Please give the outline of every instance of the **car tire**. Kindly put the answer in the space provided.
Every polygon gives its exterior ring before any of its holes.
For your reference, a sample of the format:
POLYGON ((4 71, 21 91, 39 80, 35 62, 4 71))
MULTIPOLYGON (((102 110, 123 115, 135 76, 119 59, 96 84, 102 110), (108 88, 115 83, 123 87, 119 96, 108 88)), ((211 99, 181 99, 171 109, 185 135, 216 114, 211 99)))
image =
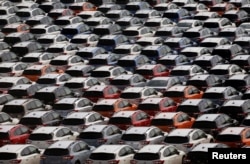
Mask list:
POLYGON ((181 164, 185 164, 185 156, 183 156, 182 159, 181 164))

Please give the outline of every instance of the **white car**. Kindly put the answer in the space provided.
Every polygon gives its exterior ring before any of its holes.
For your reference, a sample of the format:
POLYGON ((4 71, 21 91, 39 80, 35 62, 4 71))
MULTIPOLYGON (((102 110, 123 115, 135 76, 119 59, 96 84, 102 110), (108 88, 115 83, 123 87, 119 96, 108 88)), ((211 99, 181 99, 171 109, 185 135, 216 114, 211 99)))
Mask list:
POLYGON ((39 164, 40 162, 40 155, 41 157, 40 151, 36 146, 29 144, 8 144, 1 147, 0 148, 0 163, 3 164, 12 164, 16 163, 21 164, 39 164))
POLYGON ((15 125, 19 123, 19 119, 15 118, 13 118, 8 114, 4 112, 0 112, 0 125, 15 125))
POLYGON ((70 41, 70 43, 72 43, 76 45, 77 45, 78 48, 82 48, 90 46, 91 47, 92 47, 96 46, 99 39, 99 36, 95 34, 87 34, 81 33, 79 34, 78 34, 74 36, 73 37, 70 41))
POLYGON ((57 56, 56 54, 43 52, 30 52, 32 53, 27 53, 26 55, 22 57, 21 62, 29 64, 30 66, 33 65, 40 64, 45 65, 49 64, 50 61, 57 56))
POLYGON ((38 85, 45 86, 64 85, 64 83, 71 79, 72 77, 66 73, 56 74, 58 73, 49 73, 45 74, 39 77, 37 81, 36 82, 38 85))
POLYGON ((21 76, 23 72, 28 66, 28 64, 20 62, 3 62, 5 63, 0 63, 0 75, 1 77, 12 76, 16 77, 21 76))
POLYGON ((153 126, 142 126, 138 127, 132 126, 126 130, 122 135, 121 139, 120 144, 130 145, 131 146, 135 149, 138 150, 145 146, 145 145, 152 144, 161 144, 168 133, 163 131, 157 127, 153 126))
POLYGON ((90 154, 89 159, 88 158, 86 164, 113 164, 111 163, 120 164, 130 164, 130 160, 132 160, 135 153, 135 151, 131 146, 127 145, 101 145, 90 154))
POLYGON ((185 152, 178 149, 172 145, 165 145, 161 144, 157 145, 155 144, 151 144, 153 145, 147 145, 140 149, 134 156, 133 160, 131 160, 131 164, 150 164, 154 163, 169 164, 182 164, 184 163, 184 159, 186 155, 186 153, 185 152))
POLYGON ((46 52, 51 53, 53 53, 59 55, 75 55, 75 54, 78 50, 78 49, 77 45, 67 42, 58 42, 51 44, 46 50, 46 52))
POLYGON ((47 148, 53 143, 60 140, 75 140, 76 138, 79 134, 78 132, 74 132, 69 129, 69 128, 61 126, 55 126, 57 127, 51 126, 41 127, 39 127, 33 131, 32 132, 29 137, 27 141, 28 144, 31 144, 36 146, 40 149, 45 149, 47 148))
POLYGON ((207 134, 203 131, 199 129, 185 128, 183 129, 175 129, 170 132, 169 133, 165 138, 164 141, 164 143, 173 145, 174 146, 180 150, 181 150, 187 153, 188 152, 197 145, 201 143, 207 143, 214 142, 214 138, 212 135, 208 134, 207 134))
POLYGON ((95 125, 99 124, 103 125, 107 124, 107 123, 109 119, 108 117, 105 117, 98 113, 99 112, 90 111, 88 112, 72 112, 67 115, 63 120, 62 122, 63 126, 67 127, 74 131, 80 132, 87 127, 88 127, 91 125, 95 125))

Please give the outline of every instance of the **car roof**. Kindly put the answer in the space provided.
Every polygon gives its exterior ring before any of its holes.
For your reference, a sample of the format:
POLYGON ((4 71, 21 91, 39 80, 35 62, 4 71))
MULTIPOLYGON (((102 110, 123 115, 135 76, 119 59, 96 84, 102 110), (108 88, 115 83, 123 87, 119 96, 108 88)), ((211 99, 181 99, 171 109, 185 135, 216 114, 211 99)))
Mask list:
POLYGON ((91 131, 96 132, 102 132, 103 130, 104 129, 109 126, 111 125, 109 125, 95 124, 90 126, 89 126, 84 129, 83 132, 87 132, 91 131))
POLYGON ((58 88, 58 86, 50 86, 42 88, 41 89, 36 92, 52 92, 58 88))
POLYGON ((86 81, 87 79, 91 79, 90 78, 84 77, 74 77, 72 78, 66 82, 64 83, 71 83, 69 82, 78 83, 82 83, 86 81))
POLYGON ((12 90, 13 89, 19 89, 26 90, 30 88, 32 86, 36 84, 19 84, 14 86, 10 89, 12 90))
POLYGON ((66 117, 67 119, 72 118, 76 118, 81 119, 85 118, 90 115, 94 113, 97 113, 93 111, 89 112, 73 112, 69 113, 66 117))
POLYGON ((246 127, 229 127, 227 128, 226 128, 222 131, 221 131, 219 135, 222 135, 227 134, 225 135, 229 134, 236 135, 240 135, 241 133, 246 127))
POLYGON ((212 87, 208 88, 205 92, 205 93, 214 92, 218 93, 222 93, 229 87, 212 87))
POLYGON ((137 68, 138 70, 142 69, 151 70, 154 68, 155 68, 156 65, 154 64, 145 64, 137 68))
POLYGON ((233 65, 231 64, 220 64, 216 65, 210 69, 227 69, 231 67, 233 65))
POLYGON ((146 88, 144 87, 130 87, 125 89, 121 92, 127 93, 125 92, 132 92, 136 93, 141 92, 146 88))
POLYGON ((137 112, 135 111, 121 111, 114 113, 111 118, 114 117, 125 117, 129 118, 130 117, 135 113, 137 112))
POLYGON ((249 77, 249 74, 234 74, 236 75, 232 75, 232 76, 227 79, 229 80, 237 80, 246 79, 244 78, 249 77))
POLYGON ((35 145, 27 144, 8 144, 6 145, 5 145, 1 147, 0 148, 0 152, 7 152, 14 153, 18 153, 22 150, 24 150, 22 149, 28 146, 33 146, 35 145))
POLYGON ((245 103, 247 103, 245 102, 249 100, 230 100, 226 101, 223 105, 224 106, 241 106, 245 103))
POLYGON ((16 127, 16 125, 1 125, 0 128, 0 132, 9 132, 12 128, 16 127))
POLYGON ((187 128, 185 129, 175 129, 171 131, 168 135, 169 136, 184 136, 182 137, 187 136, 191 133, 191 132, 195 130, 196 129, 187 128))
POLYGON ((184 91, 187 87, 188 86, 180 85, 175 85, 177 86, 173 86, 166 90, 169 91, 184 91))
POLYGON ((221 143, 201 143, 197 145, 191 150, 192 152, 197 151, 208 152, 208 149, 211 148, 216 148, 218 145, 219 144, 221 143))
POLYGON ((147 98, 143 100, 142 100, 141 104, 145 103, 148 104, 158 104, 165 98, 159 97, 151 97, 147 98))
POLYGON ((87 89, 87 91, 102 91, 108 86, 106 85, 96 85, 94 86, 93 86, 87 89))
POLYGON ((197 79, 201 80, 205 80, 210 76, 212 75, 210 74, 204 74, 202 75, 196 75, 190 78, 190 80, 197 80, 197 79))
POLYGON ((0 82, 9 82, 14 83, 23 78, 25 77, 2 77, 1 79, 0 77, 0 82))
POLYGON ((249 59, 250 55, 238 55, 236 56, 232 59, 230 60, 237 60, 241 59, 244 60, 249 59))
POLYGON ((214 121, 222 114, 217 113, 215 114, 204 114, 199 116, 196 120, 197 121, 214 121))
POLYGON ((152 129, 153 126, 137 126, 139 127, 134 127, 128 128, 125 132, 125 134, 145 134, 148 130, 152 129))
POLYGON ((23 116, 24 119, 26 117, 39 118, 45 115, 46 114, 52 112, 50 111, 33 111, 29 113, 28 113, 23 116))
POLYGON ((64 98, 60 99, 60 100, 55 103, 57 104, 61 104, 59 103, 66 104, 74 104, 77 100, 78 102, 79 98, 64 98))
POLYGON ((5 105, 21 105, 27 102, 33 100, 28 98, 26 99, 14 99, 6 103, 5 105))
POLYGON ((33 66, 29 66, 29 67, 25 69, 28 70, 40 70, 45 67, 47 66, 43 65, 31 65, 33 66))
POLYGON ((166 147, 166 145, 158 144, 160 145, 154 144, 150 145, 146 145, 139 150, 138 153, 158 153, 162 148, 166 147))
POLYGON ((96 105, 100 104, 104 105, 103 104, 109 105, 113 105, 116 101, 117 103, 118 99, 100 99, 97 103, 96 105))
POLYGON ((55 79, 56 78, 60 76, 61 76, 61 74, 53 73, 48 73, 46 74, 45 74, 39 77, 40 79, 45 78, 55 79))
POLYGON ((12 67, 16 65, 18 63, 14 62, 3 62, 5 63, 0 63, 0 67, 12 67))
POLYGON ((174 116, 178 114, 178 112, 160 112, 158 113, 157 113, 153 119, 173 119, 174 116))
POLYGON ((101 152, 106 153, 115 153, 121 149, 123 147, 128 146, 126 145, 102 145, 98 147, 91 153, 97 153, 101 152))
POLYGON ((36 128, 38 129, 33 130, 32 134, 33 133, 44 133, 49 134, 54 132, 61 127, 55 126, 43 126, 41 127, 36 128))
POLYGON ((184 100, 181 104, 182 105, 190 105, 194 106, 198 105, 203 101, 205 100, 203 99, 186 99, 188 100, 184 100))
POLYGON ((71 140, 60 140, 56 142, 51 145, 50 145, 48 149, 55 148, 67 149, 68 148, 74 143, 77 141, 71 140))

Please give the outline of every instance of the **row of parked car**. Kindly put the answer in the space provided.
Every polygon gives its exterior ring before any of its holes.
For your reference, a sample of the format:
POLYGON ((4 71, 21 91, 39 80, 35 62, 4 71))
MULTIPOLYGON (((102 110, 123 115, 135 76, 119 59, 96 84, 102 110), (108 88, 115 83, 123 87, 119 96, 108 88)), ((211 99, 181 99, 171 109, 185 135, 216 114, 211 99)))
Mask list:
POLYGON ((0 154, 0 163, 45 164, 49 163, 58 164, 68 163, 79 164, 143 164, 149 163, 160 164, 183 164, 208 163, 208 148, 249 148, 250 120, 249 110, 250 106, 250 77, 249 73, 250 63, 250 52, 249 22, 250 0, 231 0, 227 1, 217 0, 101 0, 0 0, 0 7, 0 154))

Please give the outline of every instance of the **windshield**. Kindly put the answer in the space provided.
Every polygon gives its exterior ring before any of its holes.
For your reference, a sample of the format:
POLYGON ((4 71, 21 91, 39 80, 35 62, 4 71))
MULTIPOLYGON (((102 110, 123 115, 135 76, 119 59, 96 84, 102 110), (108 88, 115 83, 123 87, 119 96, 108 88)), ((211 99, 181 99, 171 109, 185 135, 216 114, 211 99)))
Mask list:
POLYGON ((178 13, 173 13, 167 12, 163 14, 163 17, 166 17, 172 19, 178 19, 179 17, 178 13))
POLYGON ((35 34, 42 34, 46 33, 46 30, 45 29, 41 29, 31 28, 30 31, 30 33, 35 34))
MULTIPOLYGON (((97 59, 91 58, 93 59, 89 59, 89 63, 87 64, 94 65, 108 65, 108 60, 106 59, 97 59)), ((95 72, 95 71, 94 70, 94 72, 95 72)))
POLYGON ((200 37, 200 33, 198 32, 184 32, 182 37, 193 38, 200 37))
POLYGON ((213 48, 217 46, 217 43, 215 42, 201 42, 200 45, 202 47, 209 47, 213 48))
POLYGON ((58 26, 62 25, 66 25, 70 24, 70 20, 55 20, 54 23, 56 25, 60 25, 58 26))
MULTIPOLYGON (((72 76, 73 77, 82 77, 83 76, 83 72, 80 70, 67 70, 64 72, 72 76)), ((78 85, 80 84, 78 83, 73 83, 78 85)), ((81 85, 83 85, 82 83, 81 85)))
POLYGON ((23 106, 21 105, 4 105, 3 110, 2 108, 2 112, 9 113, 24 113, 24 111, 25 111, 23 106))
POLYGON ((117 65, 127 67, 135 67, 136 66, 136 62, 133 60, 118 60, 118 61, 117 65))
POLYGON ((115 45, 115 41, 111 39, 100 39, 98 43, 98 45, 107 45, 105 46, 111 45, 115 45))
POLYGON ((103 91, 85 91, 83 94, 83 98, 84 96, 89 97, 103 97, 103 91))
POLYGON ((225 75, 229 74, 229 70, 225 69, 226 70, 218 69, 211 69, 209 73, 211 74, 218 75, 225 75))
POLYGON ((186 76, 190 74, 189 70, 172 70, 170 73, 170 75, 175 76, 186 76))
POLYGON ((245 80, 226 80, 225 82, 225 86, 231 86, 235 87, 242 86, 246 86, 247 85, 245 80))
POLYGON ((204 93, 202 98, 215 99, 223 99, 224 98, 224 94, 222 93, 211 92, 207 93, 206 92, 204 93))
POLYGON ((158 104, 154 104, 140 103, 138 107, 138 109, 142 110, 146 110, 159 111, 160 109, 160 105, 158 104))
POLYGON ((50 63, 52 65, 59 65, 57 66, 64 65, 68 65, 68 61, 66 60, 51 60, 50 63))
POLYGON ((92 71, 91 73, 91 77, 109 77, 110 76, 110 72, 108 71, 92 71))
POLYGON ((236 33, 234 32, 219 32, 218 36, 225 37, 235 37, 236 35, 236 33))
POLYGON ((74 38, 70 40, 71 43, 80 44, 87 43, 87 39, 74 38))
POLYGON ((153 75, 153 73, 154 75, 153 70, 143 69, 137 69, 135 72, 138 74, 145 76, 146 75, 153 75))
POLYGON ((68 82, 67 84, 67 82, 63 85, 69 88, 74 89, 83 88, 84 86, 84 84, 82 83, 78 83, 68 82))
MULTIPOLYGON (((24 57, 20 60, 23 62, 28 63, 39 62, 39 58, 35 57, 24 57)), ((29 71, 31 70, 26 70, 29 71)), ((25 69, 24 71, 26 71, 25 69)), ((39 71, 40 71, 40 70, 39 69, 39 71)))
POLYGON ((200 108, 198 106, 190 105, 179 105, 177 109, 177 111, 180 111, 188 113, 196 113, 200 112, 200 108))
POLYGON ((137 31, 128 30, 124 30, 123 33, 123 35, 130 36, 135 36, 139 35, 139 32, 137 31))
POLYGON ((245 112, 243 108, 242 107, 232 106, 222 106, 219 110, 219 112, 224 113, 231 115, 235 115, 239 113, 244 113, 245 112))

